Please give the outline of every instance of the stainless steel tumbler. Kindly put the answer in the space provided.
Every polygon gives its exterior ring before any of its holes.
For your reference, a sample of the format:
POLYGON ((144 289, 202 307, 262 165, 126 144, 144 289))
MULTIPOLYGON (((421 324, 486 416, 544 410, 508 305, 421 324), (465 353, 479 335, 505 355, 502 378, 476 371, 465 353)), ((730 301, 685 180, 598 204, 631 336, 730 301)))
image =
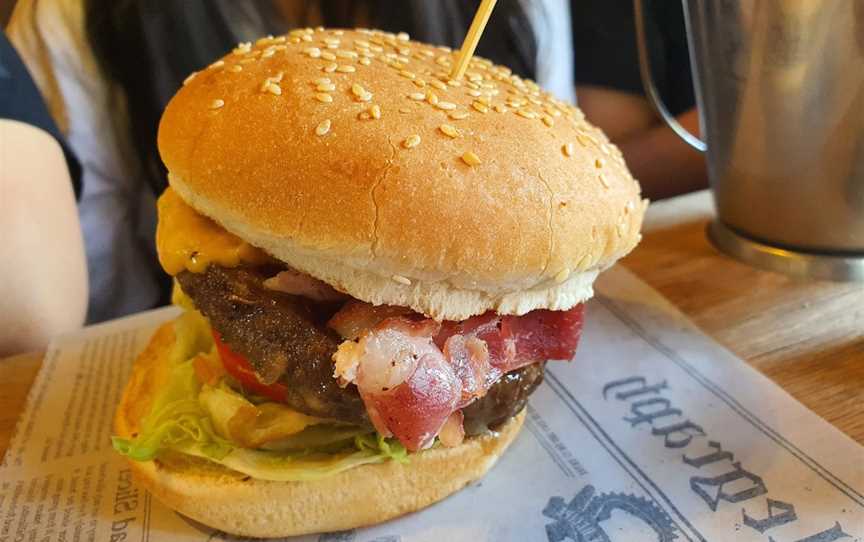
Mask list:
POLYGON ((718 218, 709 228, 709 236, 721 250, 757 266, 796 275, 841 280, 864 280, 864 0, 683 0, 694 81, 704 143, 681 127, 664 107, 652 80, 646 45, 643 4, 650 0, 634 0, 642 77, 647 94, 662 117, 690 144, 705 153, 718 218))

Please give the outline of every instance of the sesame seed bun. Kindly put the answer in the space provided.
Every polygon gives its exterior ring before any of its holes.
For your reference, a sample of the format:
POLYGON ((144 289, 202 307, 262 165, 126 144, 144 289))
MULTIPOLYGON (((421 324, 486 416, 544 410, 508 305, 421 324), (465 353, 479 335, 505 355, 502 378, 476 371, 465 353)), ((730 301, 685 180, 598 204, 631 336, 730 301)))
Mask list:
MULTIPOLYGON (((524 419, 524 411, 509 421, 496 433, 469 439, 456 448, 436 448, 412 455, 409 464, 393 462, 356 467, 330 477, 310 482, 274 482, 253 479, 204 460, 169 456, 159 460, 144 462, 130 460, 129 464, 137 479, 160 501, 184 515, 210 526, 235 535, 269 538, 348 529, 379 523, 426 507, 444 498, 483 476, 495 463, 519 432, 524 419)), ((149 411, 151 397, 167 377, 167 356, 175 340, 172 324, 165 324, 158 331, 136 362, 115 417, 115 431, 119 436, 129 437, 138 430, 141 418, 149 411)))
POLYGON ((632 249, 638 241, 645 203, 619 152, 576 108, 556 100, 536 86, 481 58, 473 59, 464 78, 451 85, 447 76, 456 53, 383 33, 363 31, 302 31, 242 46, 190 79, 168 105, 159 129, 159 148, 173 187, 190 205, 242 238, 291 265, 365 301, 406 306, 435 318, 460 320, 489 310, 518 315, 537 308, 566 309, 590 297, 595 275, 632 249))

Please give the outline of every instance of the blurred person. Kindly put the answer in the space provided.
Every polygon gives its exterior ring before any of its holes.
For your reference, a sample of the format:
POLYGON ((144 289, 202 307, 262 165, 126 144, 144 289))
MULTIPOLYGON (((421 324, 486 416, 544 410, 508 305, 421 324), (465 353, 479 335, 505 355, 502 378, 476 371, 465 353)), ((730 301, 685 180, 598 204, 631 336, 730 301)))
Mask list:
MULTIPOLYGON (((574 74, 577 87, 578 104, 591 122, 602 128, 621 149, 631 170, 642 186, 644 195, 652 199, 668 197, 707 187, 707 173, 704 156, 682 140, 657 116, 644 93, 640 75, 633 4, 633 0, 606 0, 593 2, 575 1, 571 3, 574 55, 574 74)), ((646 33, 654 78, 661 96, 672 114, 692 133, 699 134, 699 125, 691 74, 682 3, 665 1, 646 2, 646 33)))
MULTIPOLYGON (((413 39, 459 48, 480 0, 243 0, 19 0, 9 25, 10 37, 19 48, 48 102, 50 110, 84 164, 84 190, 80 206, 90 273, 89 321, 99 321, 167 303, 170 284, 159 267, 154 245, 156 198, 168 184, 156 147, 158 121, 164 106, 190 73, 201 69, 239 43, 305 26, 366 27, 408 32, 413 39)), ((510 67, 517 74, 534 79, 564 100, 574 100, 569 5, 566 0, 499 0, 476 53, 510 67)))
POLYGON ((75 194, 80 191, 80 168, 76 159, 64 143, 33 81, 4 34, 0 31, 0 233, 0 352, 0 356, 19 352, 44 348, 53 336, 79 328, 84 320, 87 298, 87 282, 83 243, 76 209, 75 194))

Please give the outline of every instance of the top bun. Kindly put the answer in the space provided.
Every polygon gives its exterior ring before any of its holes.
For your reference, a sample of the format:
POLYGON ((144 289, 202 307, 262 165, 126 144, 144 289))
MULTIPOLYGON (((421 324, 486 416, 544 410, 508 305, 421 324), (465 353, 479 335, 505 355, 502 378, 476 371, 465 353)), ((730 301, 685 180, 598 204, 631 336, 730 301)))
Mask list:
POLYGON ((518 315, 537 308, 564 310, 590 297, 594 276, 637 245, 645 203, 617 148, 574 107, 552 97, 534 83, 476 56, 461 81, 448 78, 458 52, 410 41, 407 36, 374 31, 306 29, 245 44, 187 80, 168 105, 160 123, 158 143, 172 186, 188 204, 255 246, 357 298, 370 302, 407 306, 435 318, 460 320, 489 310, 518 315))

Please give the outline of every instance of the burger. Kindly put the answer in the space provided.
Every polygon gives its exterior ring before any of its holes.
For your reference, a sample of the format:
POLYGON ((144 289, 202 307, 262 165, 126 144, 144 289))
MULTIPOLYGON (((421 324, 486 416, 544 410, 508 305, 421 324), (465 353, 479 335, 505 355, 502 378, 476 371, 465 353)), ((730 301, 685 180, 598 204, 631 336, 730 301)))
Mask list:
POLYGON ((146 488, 163 503, 204 524, 238 535, 267 537, 346 529, 377 523, 429 506, 483 476, 518 435, 526 403, 543 378, 544 364, 572 360, 582 330, 583 308, 598 274, 637 245, 645 203, 617 148, 575 108, 489 60, 473 58, 463 78, 450 78, 456 52, 408 40, 408 35, 365 30, 326 30, 319 27, 244 44, 189 78, 165 109, 157 140, 170 185, 158 201, 157 249, 162 267, 175 279, 174 300, 184 313, 158 330, 136 362, 116 414, 114 445, 146 488))

